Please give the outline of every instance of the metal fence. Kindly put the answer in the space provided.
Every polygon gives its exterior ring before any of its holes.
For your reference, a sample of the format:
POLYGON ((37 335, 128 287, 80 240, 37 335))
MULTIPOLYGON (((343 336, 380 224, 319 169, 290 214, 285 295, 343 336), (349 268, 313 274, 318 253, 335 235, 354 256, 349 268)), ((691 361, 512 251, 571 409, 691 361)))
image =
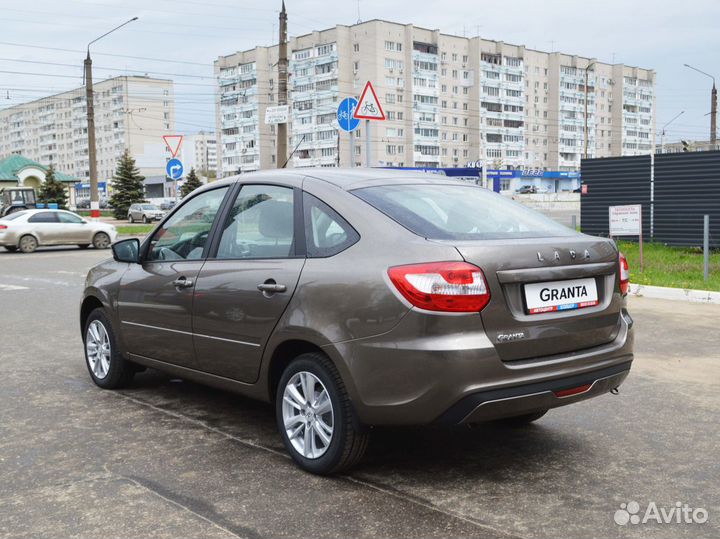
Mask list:
POLYGON ((609 205, 643 204, 643 234, 646 240, 677 246, 703 247, 703 215, 710 215, 710 248, 720 249, 720 151, 712 151, 595 159, 582 160, 581 169, 584 191, 581 197, 581 230, 592 235, 607 236, 609 232, 609 205))

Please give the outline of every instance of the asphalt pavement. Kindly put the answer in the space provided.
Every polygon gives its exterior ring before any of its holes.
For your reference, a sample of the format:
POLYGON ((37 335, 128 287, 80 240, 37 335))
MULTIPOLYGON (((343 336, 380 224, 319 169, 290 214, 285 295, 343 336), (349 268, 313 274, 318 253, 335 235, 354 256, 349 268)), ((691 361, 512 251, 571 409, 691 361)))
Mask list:
POLYGON ((299 471, 287 457, 275 428, 272 406, 149 371, 138 375, 130 388, 103 392, 91 383, 84 362, 77 314, 86 270, 110 252, 71 248, 40 250, 30 255, 0 252, 0 537, 529 537, 704 537, 720 535, 720 469, 718 465, 720 394, 720 306, 631 298, 629 307, 637 325, 635 367, 617 396, 607 395, 551 412, 536 424, 527 428, 385 429, 374 432, 366 459, 346 476, 319 478, 299 471), (631 501, 671 509, 679 502, 708 511, 706 524, 615 524, 614 514, 631 501))

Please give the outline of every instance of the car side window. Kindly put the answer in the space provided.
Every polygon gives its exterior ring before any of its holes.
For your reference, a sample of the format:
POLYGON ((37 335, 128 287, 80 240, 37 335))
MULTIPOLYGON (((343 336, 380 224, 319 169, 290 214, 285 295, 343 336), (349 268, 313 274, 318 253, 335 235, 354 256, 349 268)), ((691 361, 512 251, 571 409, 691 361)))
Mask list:
POLYGON ((204 192, 194 197, 178 208, 162 226, 156 231, 151 239, 147 259, 152 261, 175 260, 189 260, 202 258, 204 248, 214 221, 223 200, 228 190, 226 186, 204 192))
POLYGON ((41 212, 33 215, 28 219, 28 222, 33 223, 57 223, 57 217, 56 212, 41 212))
POLYGON ((303 202, 307 251, 309 257, 328 257, 337 254, 351 246, 359 240, 359 235, 346 220, 326 204, 314 196, 308 193, 303 193, 303 202))
POLYGON ((241 259, 286 258, 294 255, 294 193, 292 188, 268 185, 243 185, 224 224, 216 258, 221 259, 241 259))
POLYGON ((85 221, 80 217, 70 213, 60 212, 56 215, 61 223, 70 224, 80 224, 85 221))

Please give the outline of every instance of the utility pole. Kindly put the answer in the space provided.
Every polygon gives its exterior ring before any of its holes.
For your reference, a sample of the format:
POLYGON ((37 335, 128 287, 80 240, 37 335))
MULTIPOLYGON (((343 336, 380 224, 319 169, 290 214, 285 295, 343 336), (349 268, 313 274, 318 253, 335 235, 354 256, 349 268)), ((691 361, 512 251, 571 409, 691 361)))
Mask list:
MULTIPOLYGON (((279 17, 279 48, 278 71, 278 106, 287 105, 288 66, 287 47, 287 15, 284 0, 282 0, 282 8, 279 17)), ((283 168, 287 158, 287 123, 278 123, 277 128, 276 161, 277 168, 283 168)))
POLYGON ((713 83, 711 91, 711 110, 710 114, 711 118, 710 125, 710 139, 711 145, 715 145, 717 141, 717 91, 715 77, 699 69, 688 64, 683 65, 712 79, 713 83))
POLYGON ((86 107, 88 138, 88 146, 90 197, 91 218, 100 218, 98 183, 97 170, 96 147, 95 125, 94 116, 94 100, 92 74, 92 62, 90 54, 90 46, 104 37, 124 26, 138 19, 138 17, 134 17, 109 31, 87 44, 87 53, 84 63, 84 72, 86 92, 86 107))
POLYGON ((91 210, 90 214, 91 218, 100 218, 99 203, 99 195, 97 171, 96 146, 94 111, 93 83, 92 78, 92 62, 88 48, 87 55, 84 61, 85 75, 86 99, 87 130, 88 132, 88 151, 90 183, 90 206, 91 210))
POLYGON ((589 70, 596 62, 592 62, 585 67, 584 97, 584 158, 587 159, 588 157, 588 140, 589 136, 588 119, 588 82, 589 78, 588 74, 589 70))

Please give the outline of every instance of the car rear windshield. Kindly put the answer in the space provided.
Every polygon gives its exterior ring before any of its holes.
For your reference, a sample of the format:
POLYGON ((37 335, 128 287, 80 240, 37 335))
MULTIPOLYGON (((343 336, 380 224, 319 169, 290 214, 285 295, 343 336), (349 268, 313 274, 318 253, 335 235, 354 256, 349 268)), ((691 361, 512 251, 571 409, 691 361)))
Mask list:
POLYGON ((28 212, 21 211, 19 212, 15 212, 7 215, 1 218, 0 220, 5 220, 7 221, 16 219, 22 216, 27 214, 28 212))
POLYGON ((556 236, 572 236, 575 232, 541 214, 503 196, 483 188, 469 185, 427 184, 397 185, 372 187, 353 190, 354 194, 419 236, 439 240, 470 240, 526 238, 556 236))
POLYGON ((142 208, 144 210, 158 210, 158 207, 154 205, 143 205, 142 208))

